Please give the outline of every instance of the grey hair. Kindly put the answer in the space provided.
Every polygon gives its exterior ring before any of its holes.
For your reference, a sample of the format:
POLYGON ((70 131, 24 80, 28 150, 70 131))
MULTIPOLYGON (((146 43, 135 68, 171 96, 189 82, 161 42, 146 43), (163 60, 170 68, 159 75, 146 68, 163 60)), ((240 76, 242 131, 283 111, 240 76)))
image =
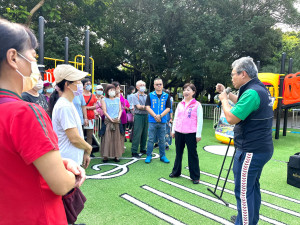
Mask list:
POLYGON ((242 58, 235 60, 232 64, 232 69, 234 69, 238 72, 236 73, 242 73, 240 72, 245 71, 251 79, 256 78, 258 73, 258 69, 253 60, 253 58, 249 57, 242 57, 242 58))
POLYGON ((136 86, 138 86, 140 84, 145 84, 146 86, 146 83, 144 81, 140 80, 136 82, 136 86))

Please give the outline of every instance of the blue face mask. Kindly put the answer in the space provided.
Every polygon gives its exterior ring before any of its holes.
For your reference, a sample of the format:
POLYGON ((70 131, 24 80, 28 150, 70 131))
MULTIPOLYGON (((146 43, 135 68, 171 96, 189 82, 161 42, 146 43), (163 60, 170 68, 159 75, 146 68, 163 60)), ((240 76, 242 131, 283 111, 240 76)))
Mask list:
POLYGON ((89 91, 93 88, 92 87, 91 85, 87 85, 85 89, 88 91, 89 91))
POLYGON ((141 91, 139 92, 145 92, 146 91, 146 87, 145 86, 141 86, 139 90, 141 91))
POLYGON ((53 93, 54 89, 52 88, 50 88, 45 91, 48 93, 53 93))
POLYGON ((101 95, 103 95, 103 91, 96 91, 96 94, 101 95))

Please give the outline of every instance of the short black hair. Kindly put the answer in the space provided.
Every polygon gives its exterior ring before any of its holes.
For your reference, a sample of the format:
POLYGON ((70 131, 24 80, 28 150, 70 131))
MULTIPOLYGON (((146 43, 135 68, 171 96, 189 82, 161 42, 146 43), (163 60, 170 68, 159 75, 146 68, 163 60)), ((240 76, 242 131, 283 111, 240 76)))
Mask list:
POLYGON ((135 88, 134 86, 130 86, 128 89, 127 95, 128 93, 128 95, 133 93, 131 92, 136 89, 135 88))
POLYGON ((112 85, 114 85, 116 87, 120 86, 120 83, 118 81, 114 81, 113 83, 112 81, 112 85))
POLYGON ((194 98, 196 95, 197 90, 196 89, 195 85, 191 83, 187 83, 183 86, 183 90, 187 88, 188 87, 190 87, 192 90, 193 91, 196 93, 192 96, 194 98))
POLYGON ((116 87, 112 84, 108 84, 105 89, 105 97, 108 98, 109 98, 109 94, 108 93, 110 89, 115 89, 116 87))
POLYGON ((36 49, 38 47, 38 43, 36 38, 32 31, 27 27, 23 25, 15 23, 12 23, 4 19, 0 19, 0 65, 6 58, 6 54, 8 50, 12 48, 21 53, 25 51, 26 50, 32 49, 36 49))
POLYGON ((85 78, 81 81, 84 87, 85 83, 90 82, 92 81, 88 78, 85 78))
POLYGON ((156 80, 162 80, 162 78, 158 77, 154 79, 154 83, 156 80))

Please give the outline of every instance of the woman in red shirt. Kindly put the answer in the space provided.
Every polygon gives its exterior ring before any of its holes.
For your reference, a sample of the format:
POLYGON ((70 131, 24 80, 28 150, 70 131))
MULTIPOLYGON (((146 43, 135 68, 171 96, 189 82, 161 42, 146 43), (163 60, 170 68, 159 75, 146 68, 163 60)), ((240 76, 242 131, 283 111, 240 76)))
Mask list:
POLYGON ((66 216, 61 196, 69 192, 72 188, 80 186, 85 178, 84 170, 71 160, 62 160, 59 152, 57 136, 53 130, 51 120, 43 108, 36 104, 23 101, 20 96, 22 92, 27 91, 33 88, 39 78, 40 73, 36 61, 36 53, 34 49, 38 46, 35 36, 29 29, 19 24, 11 23, 6 20, 0 19, 0 109, 1 113, 0 122, 0 173, 4 179, 0 179, 0 185, 1 189, 0 194, 0 224, 10 225, 21 224, 67 225, 66 216), (75 179, 76 174, 79 179, 75 179))
MULTIPOLYGON (((95 95, 91 93, 92 89, 92 87, 90 79, 87 78, 82 80, 83 88, 84 89, 83 94, 86 104, 87 113, 88 125, 83 127, 86 133, 87 138, 87 142, 91 145, 92 145, 92 141, 94 128, 95 120, 95 114, 97 99, 95 95)), ((93 157, 92 153, 91 156, 93 157)))

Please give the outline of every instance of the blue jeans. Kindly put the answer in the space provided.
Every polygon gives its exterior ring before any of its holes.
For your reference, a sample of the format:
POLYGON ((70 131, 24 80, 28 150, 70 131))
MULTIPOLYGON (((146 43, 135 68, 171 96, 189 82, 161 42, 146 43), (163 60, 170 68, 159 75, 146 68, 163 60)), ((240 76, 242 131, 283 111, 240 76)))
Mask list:
MULTIPOLYGON (((170 125, 169 127, 169 121, 167 121, 166 126, 166 133, 165 137, 166 145, 170 146, 171 144, 172 146, 172 138, 170 134, 172 128, 171 127, 170 125)), ((159 137, 155 136, 154 143, 158 143, 158 138, 159 137)))
POLYGON ((159 142, 159 151, 160 157, 163 157, 165 154, 165 142, 166 124, 164 123, 149 123, 148 135, 147 150, 147 156, 151 156, 152 154, 155 141, 155 140, 156 135, 159 142))
POLYGON ((255 153, 248 153, 237 149, 234 159, 234 164, 233 169, 235 185, 235 195, 236 197, 238 214, 235 223, 237 225, 243 224, 256 225, 259 220, 259 213, 261 202, 260 185, 259 181, 261 173, 265 164, 272 158, 273 151, 269 152, 255 153))

